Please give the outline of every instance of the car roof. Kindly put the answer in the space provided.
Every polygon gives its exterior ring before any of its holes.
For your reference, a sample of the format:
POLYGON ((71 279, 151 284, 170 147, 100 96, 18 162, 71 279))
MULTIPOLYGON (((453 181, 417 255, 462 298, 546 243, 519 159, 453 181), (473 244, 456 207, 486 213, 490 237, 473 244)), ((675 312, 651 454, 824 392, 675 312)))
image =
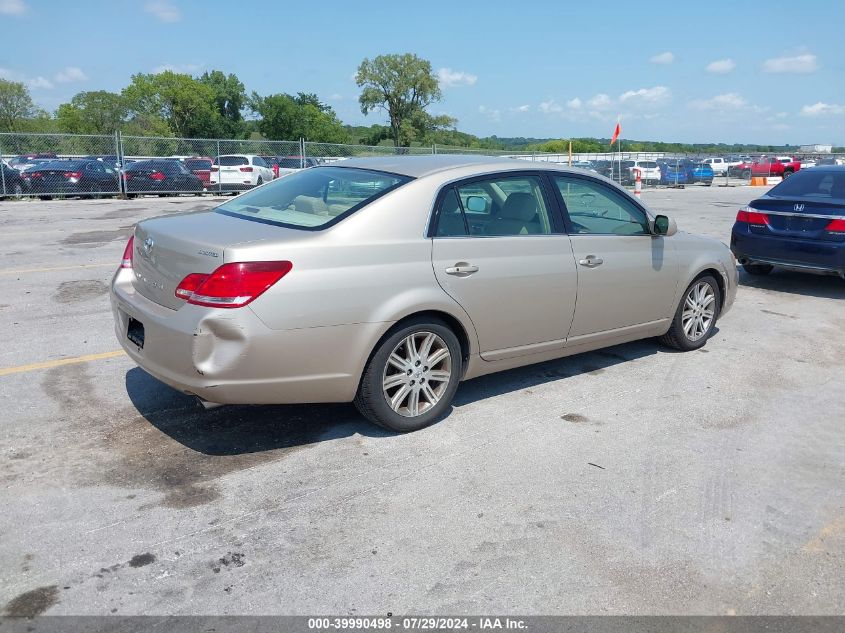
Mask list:
POLYGON ((543 161, 531 161, 520 159, 456 154, 450 155, 393 156, 346 159, 328 164, 324 167, 355 168, 386 172, 416 178, 446 171, 470 167, 475 168, 480 173, 499 170, 545 170, 570 171, 583 175, 584 169, 571 169, 561 164, 543 161))

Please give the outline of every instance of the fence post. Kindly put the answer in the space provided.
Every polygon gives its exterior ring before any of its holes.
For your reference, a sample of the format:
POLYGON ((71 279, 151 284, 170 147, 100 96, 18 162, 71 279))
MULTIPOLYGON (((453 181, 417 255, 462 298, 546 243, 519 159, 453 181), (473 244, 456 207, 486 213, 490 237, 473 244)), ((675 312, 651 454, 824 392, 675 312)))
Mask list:
POLYGON ((432 143, 432 154, 436 155, 437 153, 437 147, 435 142, 433 145, 432 143))
POLYGON ((216 141, 216 157, 218 161, 218 194, 222 194, 222 174, 220 170, 221 164, 220 155, 221 157, 220 148, 220 141, 218 138, 216 141))
POLYGON ((300 137, 299 142, 300 140, 300 168, 305 168, 305 141, 303 137, 300 137))
POLYGON ((123 176, 125 168, 125 161, 123 155, 119 130, 115 130, 114 136, 115 144, 116 160, 118 167, 118 194, 125 194, 124 180, 123 176))
POLYGON ((5 165, 3 162, 3 157, 2 144, 0 144, 0 180, 2 180, 2 192, 5 196, 6 193, 5 174, 5 165))

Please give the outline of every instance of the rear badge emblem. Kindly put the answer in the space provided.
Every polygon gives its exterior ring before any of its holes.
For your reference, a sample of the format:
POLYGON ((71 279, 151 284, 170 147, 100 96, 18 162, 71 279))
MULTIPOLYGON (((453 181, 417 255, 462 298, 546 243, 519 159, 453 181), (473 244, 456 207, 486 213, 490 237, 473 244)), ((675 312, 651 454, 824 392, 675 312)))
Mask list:
POLYGON ((804 211, 805 206, 806 205, 802 203, 798 203, 794 205, 794 211, 799 213, 804 211))
POLYGON ((151 256, 154 246, 154 241, 151 237, 147 237, 143 243, 143 251, 145 255, 149 258, 151 256))

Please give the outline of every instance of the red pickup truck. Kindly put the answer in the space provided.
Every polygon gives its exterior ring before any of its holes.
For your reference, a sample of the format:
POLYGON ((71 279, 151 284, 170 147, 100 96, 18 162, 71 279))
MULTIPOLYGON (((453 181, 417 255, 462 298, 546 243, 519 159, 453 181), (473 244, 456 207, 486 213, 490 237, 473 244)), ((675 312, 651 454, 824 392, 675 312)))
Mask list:
POLYGON ((750 176, 779 176, 786 178, 801 168, 801 162, 788 156, 773 156, 771 157, 762 157, 756 160, 751 164, 750 171, 750 176))

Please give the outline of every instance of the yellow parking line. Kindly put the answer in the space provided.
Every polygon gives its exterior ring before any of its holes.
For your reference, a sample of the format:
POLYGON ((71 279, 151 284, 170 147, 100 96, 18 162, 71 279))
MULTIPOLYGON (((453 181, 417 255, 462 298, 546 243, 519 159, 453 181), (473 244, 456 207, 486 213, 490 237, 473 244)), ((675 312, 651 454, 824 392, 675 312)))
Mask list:
POLYGON ((80 268, 104 267, 108 266, 116 268, 118 264, 111 262, 100 263, 76 265, 68 266, 22 269, 4 270, 0 270, 0 275, 19 274, 28 273, 57 271, 66 270, 70 270, 80 268))
POLYGON ((64 365, 88 362, 118 357, 126 353, 122 350, 117 350, 108 352, 93 354, 42 362, 3 368, 0 368, 0 377, 14 374, 21 373, 43 369, 48 369, 64 365))

